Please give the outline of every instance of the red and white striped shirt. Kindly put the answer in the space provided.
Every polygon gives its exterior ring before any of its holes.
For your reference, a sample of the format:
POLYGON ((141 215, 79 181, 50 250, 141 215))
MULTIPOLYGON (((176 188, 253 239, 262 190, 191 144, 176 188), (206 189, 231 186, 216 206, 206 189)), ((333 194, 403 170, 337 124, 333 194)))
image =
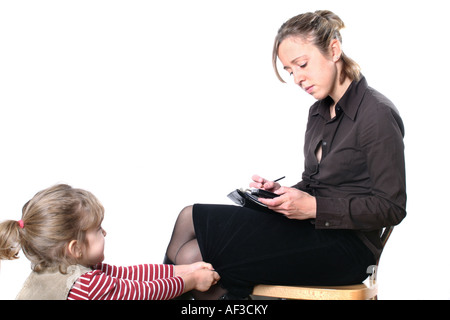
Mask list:
POLYGON ((173 277, 174 270, 173 265, 157 264, 146 264, 127 267, 119 267, 106 264, 100 264, 95 266, 93 271, 84 274, 80 276, 71 289, 68 296, 68 300, 166 300, 171 299, 182 294, 184 289, 184 280, 180 277, 173 277))

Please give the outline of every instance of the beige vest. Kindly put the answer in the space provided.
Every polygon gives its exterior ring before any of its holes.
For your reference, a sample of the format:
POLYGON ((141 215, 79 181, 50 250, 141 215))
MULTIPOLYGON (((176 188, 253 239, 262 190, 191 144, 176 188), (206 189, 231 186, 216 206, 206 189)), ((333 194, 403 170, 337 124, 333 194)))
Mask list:
POLYGON ((67 268, 67 273, 63 274, 59 272, 58 268, 54 269, 47 269, 41 272, 32 272, 25 282, 21 290, 15 299, 20 300, 66 300, 68 296, 69 292, 73 285, 82 274, 92 271, 92 269, 79 265, 72 265, 67 268))

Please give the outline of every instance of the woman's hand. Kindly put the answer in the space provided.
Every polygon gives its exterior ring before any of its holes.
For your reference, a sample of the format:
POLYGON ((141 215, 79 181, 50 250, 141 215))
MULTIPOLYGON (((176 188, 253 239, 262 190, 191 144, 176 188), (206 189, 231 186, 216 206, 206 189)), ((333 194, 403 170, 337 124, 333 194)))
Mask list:
POLYGON ((281 196, 271 199, 259 198, 258 200, 262 203, 268 206, 268 208, 276 212, 280 213, 284 215, 290 219, 296 219, 300 220, 311 219, 316 218, 316 198, 304 192, 294 188, 284 187, 279 187, 273 192, 281 196))
POLYGON ((273 192, 281 187, 281 185, 279 183, 267 180, 257 175, 253 175, 252 178, 253 182, 252 182, 248 185, 253 188, 263 189, 268 191, 273 192))

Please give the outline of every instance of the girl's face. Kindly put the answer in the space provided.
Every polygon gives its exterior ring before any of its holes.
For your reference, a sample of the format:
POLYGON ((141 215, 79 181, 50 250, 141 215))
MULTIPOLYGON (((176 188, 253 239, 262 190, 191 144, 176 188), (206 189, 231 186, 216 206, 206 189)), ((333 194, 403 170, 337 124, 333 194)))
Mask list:
POLYGON ((283 65, 285 70, 293 77, 295 83, 316 99, 320 100, 330 96, 335 100, 334 96, 337 90, 339 72, 336 63, 340 58, 336 59, 334 55, 334 50, 331 45, 330 55, 325 55, 312 43, 299 37, 292 37, 287 38, 280 43, 279 47, 278 56, 283 65))
POLYGON ((87 244, 83 246, 82 253, 82 257, 80 263, 85 266, 93 266, 103 261, 104 259, 104 247, 106 232, 101 226, 95 228, 89 229, 86 233, 86 238, 87 244))

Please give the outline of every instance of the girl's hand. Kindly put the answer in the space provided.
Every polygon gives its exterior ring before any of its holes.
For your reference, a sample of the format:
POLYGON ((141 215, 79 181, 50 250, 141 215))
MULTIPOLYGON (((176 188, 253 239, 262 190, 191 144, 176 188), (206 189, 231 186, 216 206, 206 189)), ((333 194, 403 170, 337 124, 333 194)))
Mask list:
POLYGON ((290 219, 296 219, 300 220, 311 219, 316 218, 316 198, 304 192, 294 188, 285 187, 281 187, 276 189, 275 193, 281 196, 271 199, 267 199, 261 198, 257 199, 262 203, 268 206, 268 208, 276 212, 280 213, 284 215, 290 219))
POLYGON ((197 270, 204 269, 212 271, 214 271, 214 269, 211 264, 202 261, 191 264, 185 265, 174 265, 174 276, 182 276, 193 272, 197 270))
POLYGON ((272 192, 279 189, 281 186, 279 183, 267 180, 257 175, 253 175, 252 178, 253 182, 252 182, 248 185, 253 188, 263 189, 272 192))
POLYGON ((208 290, 212 286, 216 284, 220 280, 220 276, 214 269, 211 264, 202 261, 186 265, 174 265, 174 276, 181 276, 185 284, 184 293, 192 290, 196 290, 204 292, 208 290))
MULTIPOLYGON (((215 271, 210 270, 206 269, 199 269, 185 276, 186 277, 185 282, 186 283, 185 287, 192 286, 192 290, 197 290, 203 292, 209 290, 211 286, 215 285, 220 279, 219 274, 215 271), (190 281, 189 278, 193 279, 191 284, 187 285, 190 281)), ((186 288, 185 289, 187 292, 186 288)))
POLYGON ((197 290, 203 292, 209 290, 211 286, 215 285, 220 279, 219 274, 215 271, 208 268, 201 268, 186 274, 180 275, 185 283, 185 287, 183 293, 193 290, 197 290))

